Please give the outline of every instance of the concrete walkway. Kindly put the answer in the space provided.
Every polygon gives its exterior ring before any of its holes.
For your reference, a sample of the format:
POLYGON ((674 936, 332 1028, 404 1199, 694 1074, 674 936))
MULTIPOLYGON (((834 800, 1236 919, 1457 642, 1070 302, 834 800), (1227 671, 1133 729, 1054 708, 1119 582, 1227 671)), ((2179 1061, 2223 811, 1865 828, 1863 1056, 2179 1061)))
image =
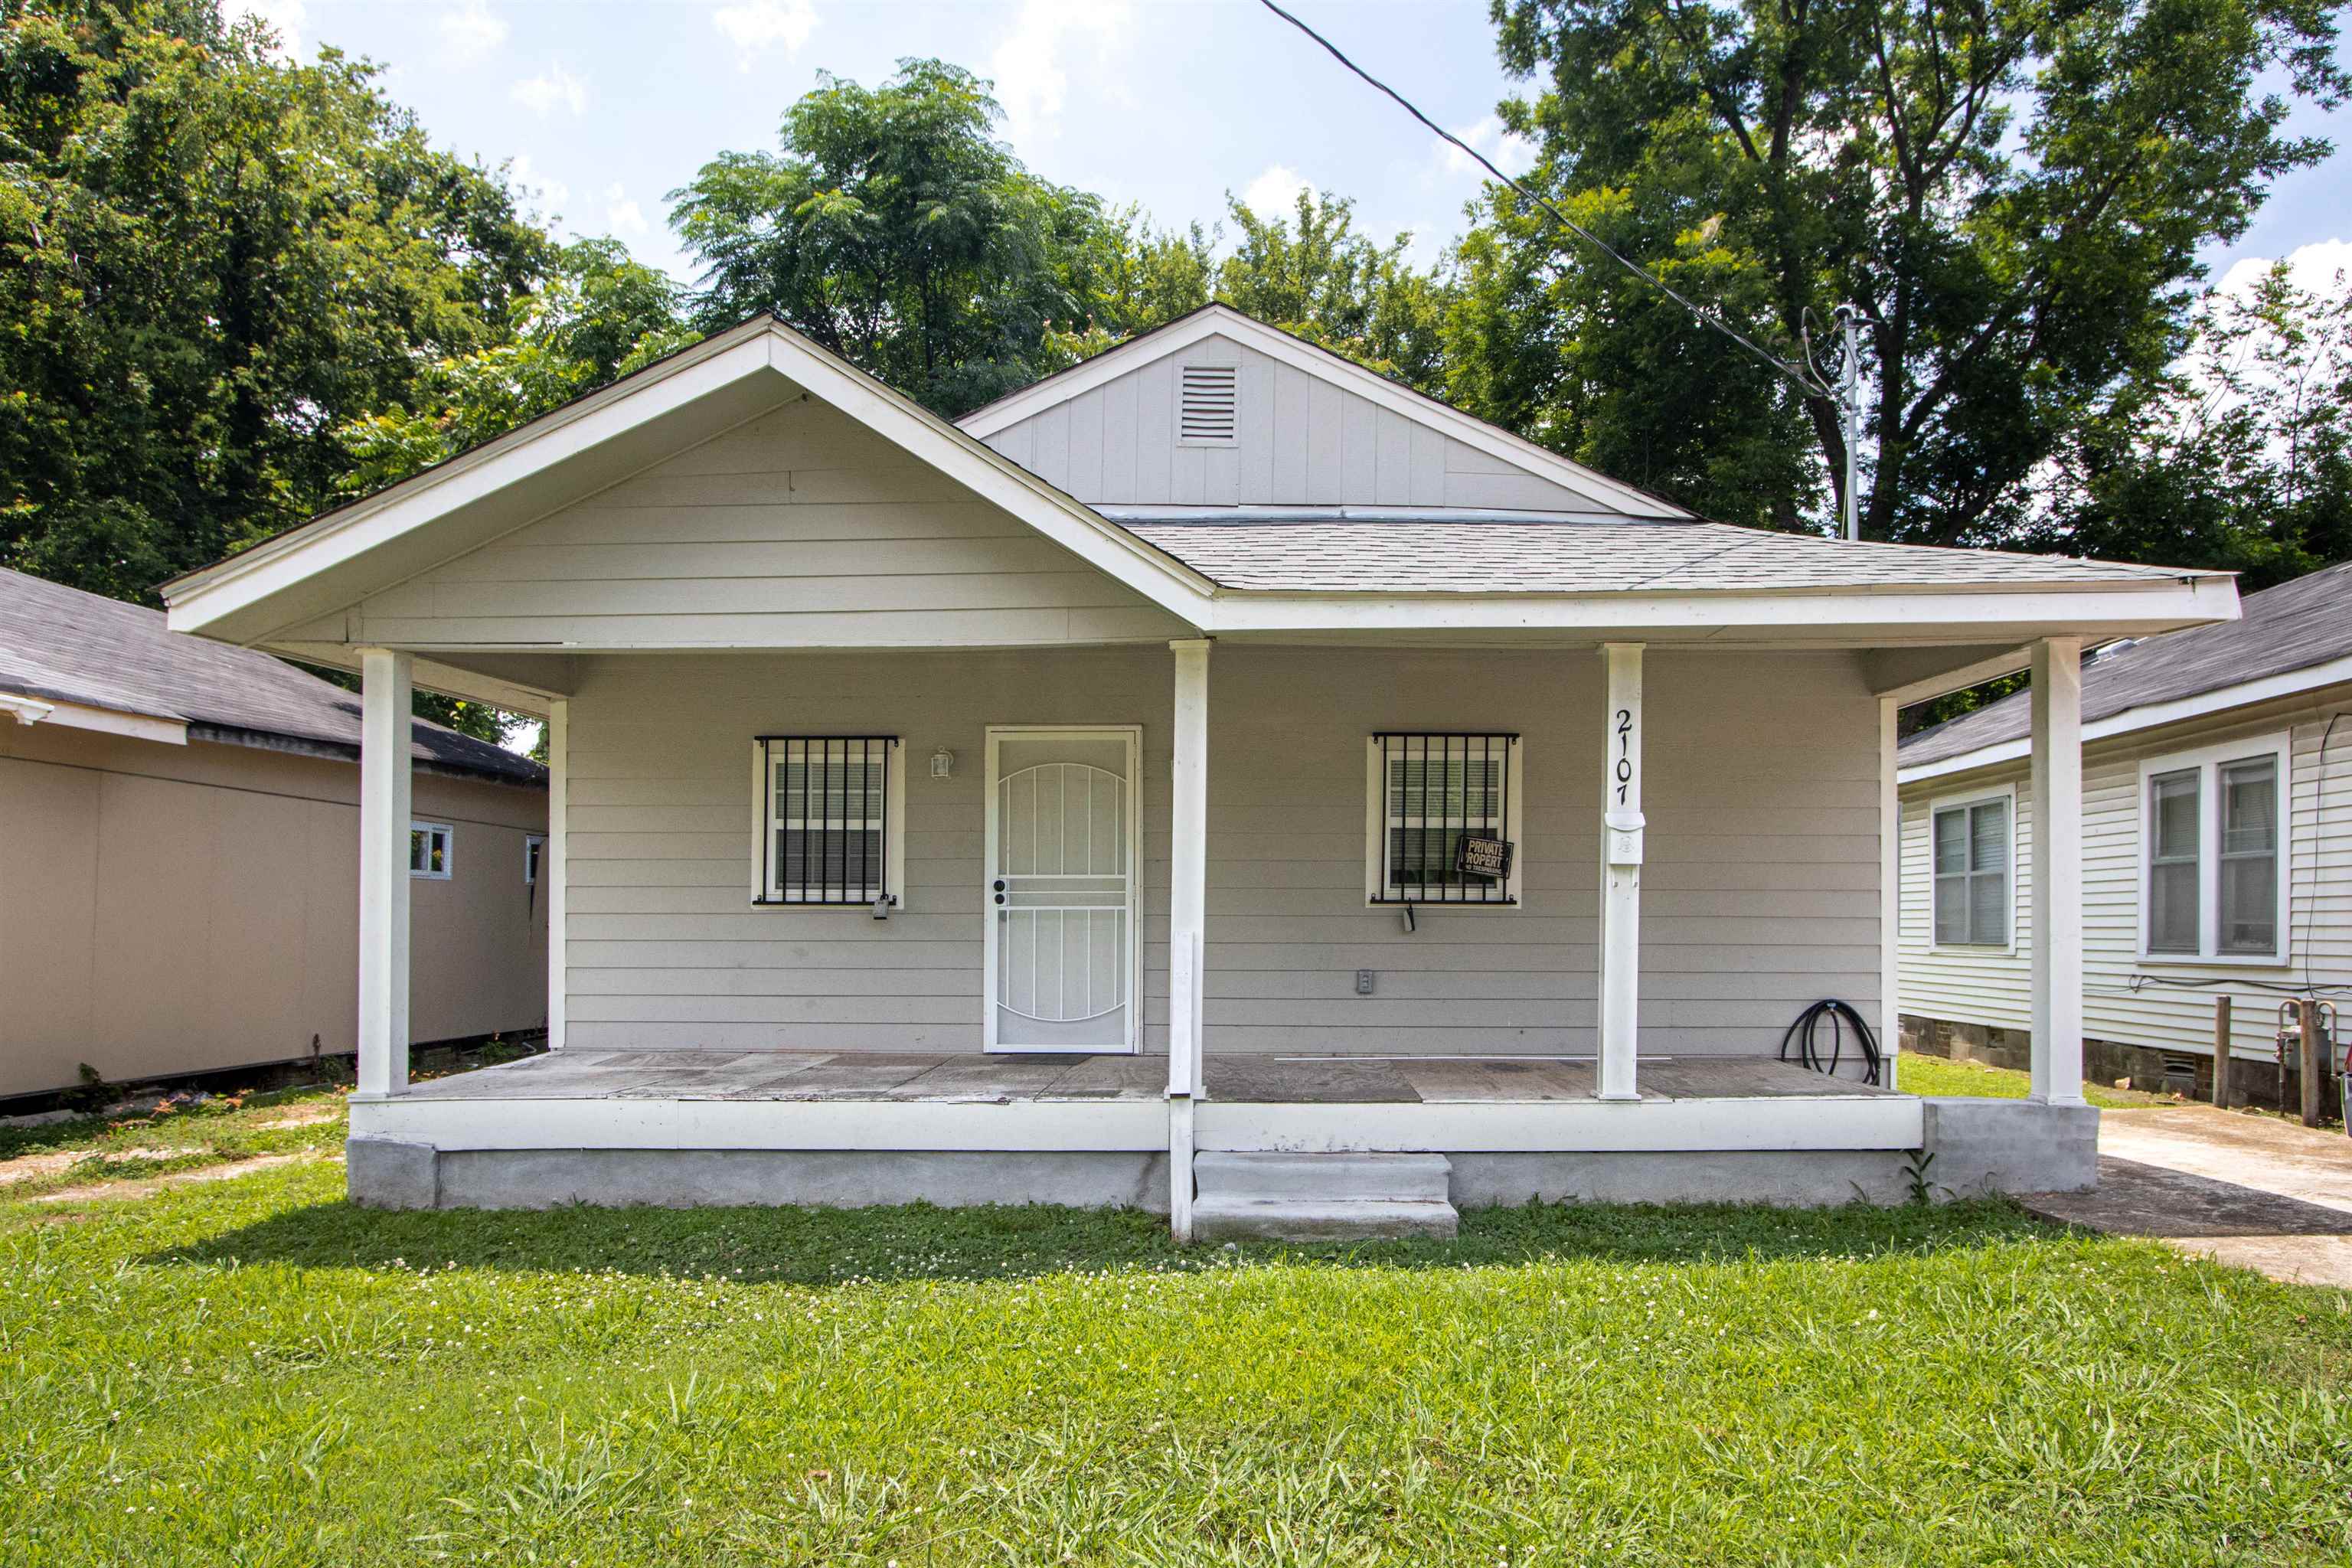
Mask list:
POLYGON ((2117 1235, 2148 1237, 2283 1280, 2352 1288, 2352 1141, 2337 1131, 2314 1131, 2278 1117, 2237 1113, 2195 1105, 2104 1111, 2100 1130, 2100 1187, 2092 1193, 2032 1194, 2022 1202, 2037 1215, 2117 1235))

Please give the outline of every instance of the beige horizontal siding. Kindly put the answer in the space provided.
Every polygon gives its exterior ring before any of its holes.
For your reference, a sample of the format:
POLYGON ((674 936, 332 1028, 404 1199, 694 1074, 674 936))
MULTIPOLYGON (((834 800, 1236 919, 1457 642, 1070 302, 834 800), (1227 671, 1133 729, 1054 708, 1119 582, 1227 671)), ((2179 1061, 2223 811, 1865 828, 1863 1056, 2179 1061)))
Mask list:
MULTIPOLYGON (((982 1033, 984 727, 990 723, 1140 723, 1143 727, 1146 1046, 1165 1049, 1171 657, 1163 650, 1108 650, 593 658, 572 706, 568 1026, 576 1045, 849 1049, 978 1048, 982 1033), (748 747, 757 733, 898 733, 908 773, 905 906, 885 923, 863 912, 751 907, 748 747), (931 780, 923 761, 940 745, 958 753, 952 779, 931 780)), ((1601 721, 1599 661, 1591 653, 1459 654, 1251 648, 1227 645, 1212 662, 1207 984, 1209 1044, 1214 1051, 1584 1053, 1593 1046, 1601 721), (1379 730, 1517 731, 1525 736, 1522 910, 1426 910, 1409 936, 1397 910, 1364 907, 1365 737, 1379 730), (1354 994, 1356 970, 1376 972, 1373 995, 1354 994)), ((1845 655, 1716 657, 1654 652, 1649 662, 1649 850, 1643 931, 1643 1050, 1769 1052, 1805 1003, 1836 994, 1869 1011, 1877 994, 1875 706, 1845 655)))
MULTIPOLYGON (((2091 742, 2084 752, 2084 1031, 2091 1037, 2166 1050, 2210 1053, 2214 994, 2231 994, 2234 1047, 2247 1053, 2270 1050, 2282 994, 2310 981, 2324 984, 2352 982, 2352 688, 2347 686, 2149 732, 2091 742), (2141 863, 2138 778, 2142 760, 2290 731, 2290 889, 2289 962, 2282 966, 2141 962, 2138 955, 2141 863), (2346 712, 2323 756, 2320 744, 2332 715, 2346 712)), ((2025 762, 1908 785, 1903 791, 1900 997, 1905 1013, 2026 1030, 2030 1028, 2032 814, 2025 762), (2014 953, 1992 954, 1933 948, 1928 822, 1932 803, 2013 784, 2019 799, 2018 943, 2014 953)))

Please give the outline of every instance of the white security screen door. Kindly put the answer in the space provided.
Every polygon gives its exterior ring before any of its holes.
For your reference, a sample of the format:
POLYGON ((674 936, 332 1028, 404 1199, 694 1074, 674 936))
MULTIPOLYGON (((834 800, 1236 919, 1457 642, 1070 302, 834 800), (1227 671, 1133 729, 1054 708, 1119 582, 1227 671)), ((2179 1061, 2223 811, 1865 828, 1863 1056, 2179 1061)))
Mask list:
POLYGON ((1132 728, 1035 729, 1003 727, 988 732, 985 917, 989 998, 985 1044, 989 1049, 1132 1052, 1139 1047, 1139 732, 1132 728))

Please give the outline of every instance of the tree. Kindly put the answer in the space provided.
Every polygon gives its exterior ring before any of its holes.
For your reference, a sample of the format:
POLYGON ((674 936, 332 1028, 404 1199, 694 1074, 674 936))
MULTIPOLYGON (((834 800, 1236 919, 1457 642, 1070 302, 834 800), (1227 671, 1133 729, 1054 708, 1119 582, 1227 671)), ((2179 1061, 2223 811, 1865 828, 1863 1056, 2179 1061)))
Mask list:
POLYGON ((413 119, 377 92, 373 68, 325 50, 314 67, 276 62, 257 23, 226 28, 212 0, 5 0, 0 39, 0 562, 117 598, 151 600, 157 583, 268 536, 313 511, 333 493, 344 459, 334 432, 347 419, 405 398, 421 365, 494 342, 547 258, 546 240, 519 216, 502 178, 431 148, 413 119))
MULTIPOLYGON (((2127 378, 2151 375, 2179 353, 2200 246, 2241 235, 2273 177, 2323 157, 2326 143, 2282 132, 2289 104, 2258 80, 2333 106, 2346 90, 2327 0, 2000 0, 1964 6, 1893 0, 1495 0, 1504 61, 1542 89, 1503 112, 1541 155, 1528 179, 1613 243, 1794 359, 1839 301, 1856 301, 1872 319, 1862 356, 1870 415, 1864 534, 1948 544, 1998 542, 2021 524, 2029 479, 2127 378)), ((1732 520, 1816 524, 1843 476, 1843 447, 1832 405, 1788 383, 1498 187, 1464 255, 1464 296, 1449 335, 1455 397, 1468 405, 1732 520), (1773 461, 1801 433, 1811 436, 1801 468, 1773 461)))
POLYGON ((710 329, 769 310, 822 345, 943 414, 955 416, 1034 381, 1049 368, 1049 324, 1080 321, 1121 286, 1108 234, 1116 225, 1097 196, 1051 184, 1028 172, 994 134, 1003 113, 980 78, 940 60, 910 60, 878 89, 821 73, 817 87, 783 113, 779 153, 725 153, 673 195, 677 230, 702 267, 701 325, 710 329))
POLYGON ((2192 348, 2180 361, 2133 384, 2080 433, 2059 462, 2053 500, 2028 537, 2033 547, 2087 555, 2240 571, 2252 591, 2352 556, 2352 288, 2340 274, 2326 295, 2298 289, 2283 265, 2274 267, 2242 295, 2210 294, 2192 321, 2192 348))
POLYGON ((1413 237, 1402 232, 1382 247, 1354 229, 1352 200, 1301 190, 1288 216, 1265 218, 1227 193, 1228 216, 1240 233, 1234 249, 1216 268, 1216 299, 1426 392, 1444 390, 1442 328, 1447 295, 1434 275, 1413 268, 1404 258, 1413 237))

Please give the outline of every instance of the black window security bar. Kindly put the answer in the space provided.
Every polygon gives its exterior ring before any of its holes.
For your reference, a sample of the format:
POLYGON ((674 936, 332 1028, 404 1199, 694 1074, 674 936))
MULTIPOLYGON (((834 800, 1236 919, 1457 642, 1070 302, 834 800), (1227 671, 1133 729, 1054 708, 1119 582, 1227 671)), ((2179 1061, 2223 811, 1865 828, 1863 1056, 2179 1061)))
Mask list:
POLYGON ((1469 837, 1509 837, 1511 757, 1520 737, 1508 733, 1376 733, 1383 795, 1379 889, 1374 903, 1507 905, 1516 903, 1509 878, 1487 879, 1466 874, 1456 867, 1462 841, 1469 837))
POLYGON ((897 903, 898 890, 889 886, 888 809, 893 763, 900 741, 895 736, 761 736, 763 787, 762 896, 755 902, 799 905, 872 905, 877 899, 897 903))

